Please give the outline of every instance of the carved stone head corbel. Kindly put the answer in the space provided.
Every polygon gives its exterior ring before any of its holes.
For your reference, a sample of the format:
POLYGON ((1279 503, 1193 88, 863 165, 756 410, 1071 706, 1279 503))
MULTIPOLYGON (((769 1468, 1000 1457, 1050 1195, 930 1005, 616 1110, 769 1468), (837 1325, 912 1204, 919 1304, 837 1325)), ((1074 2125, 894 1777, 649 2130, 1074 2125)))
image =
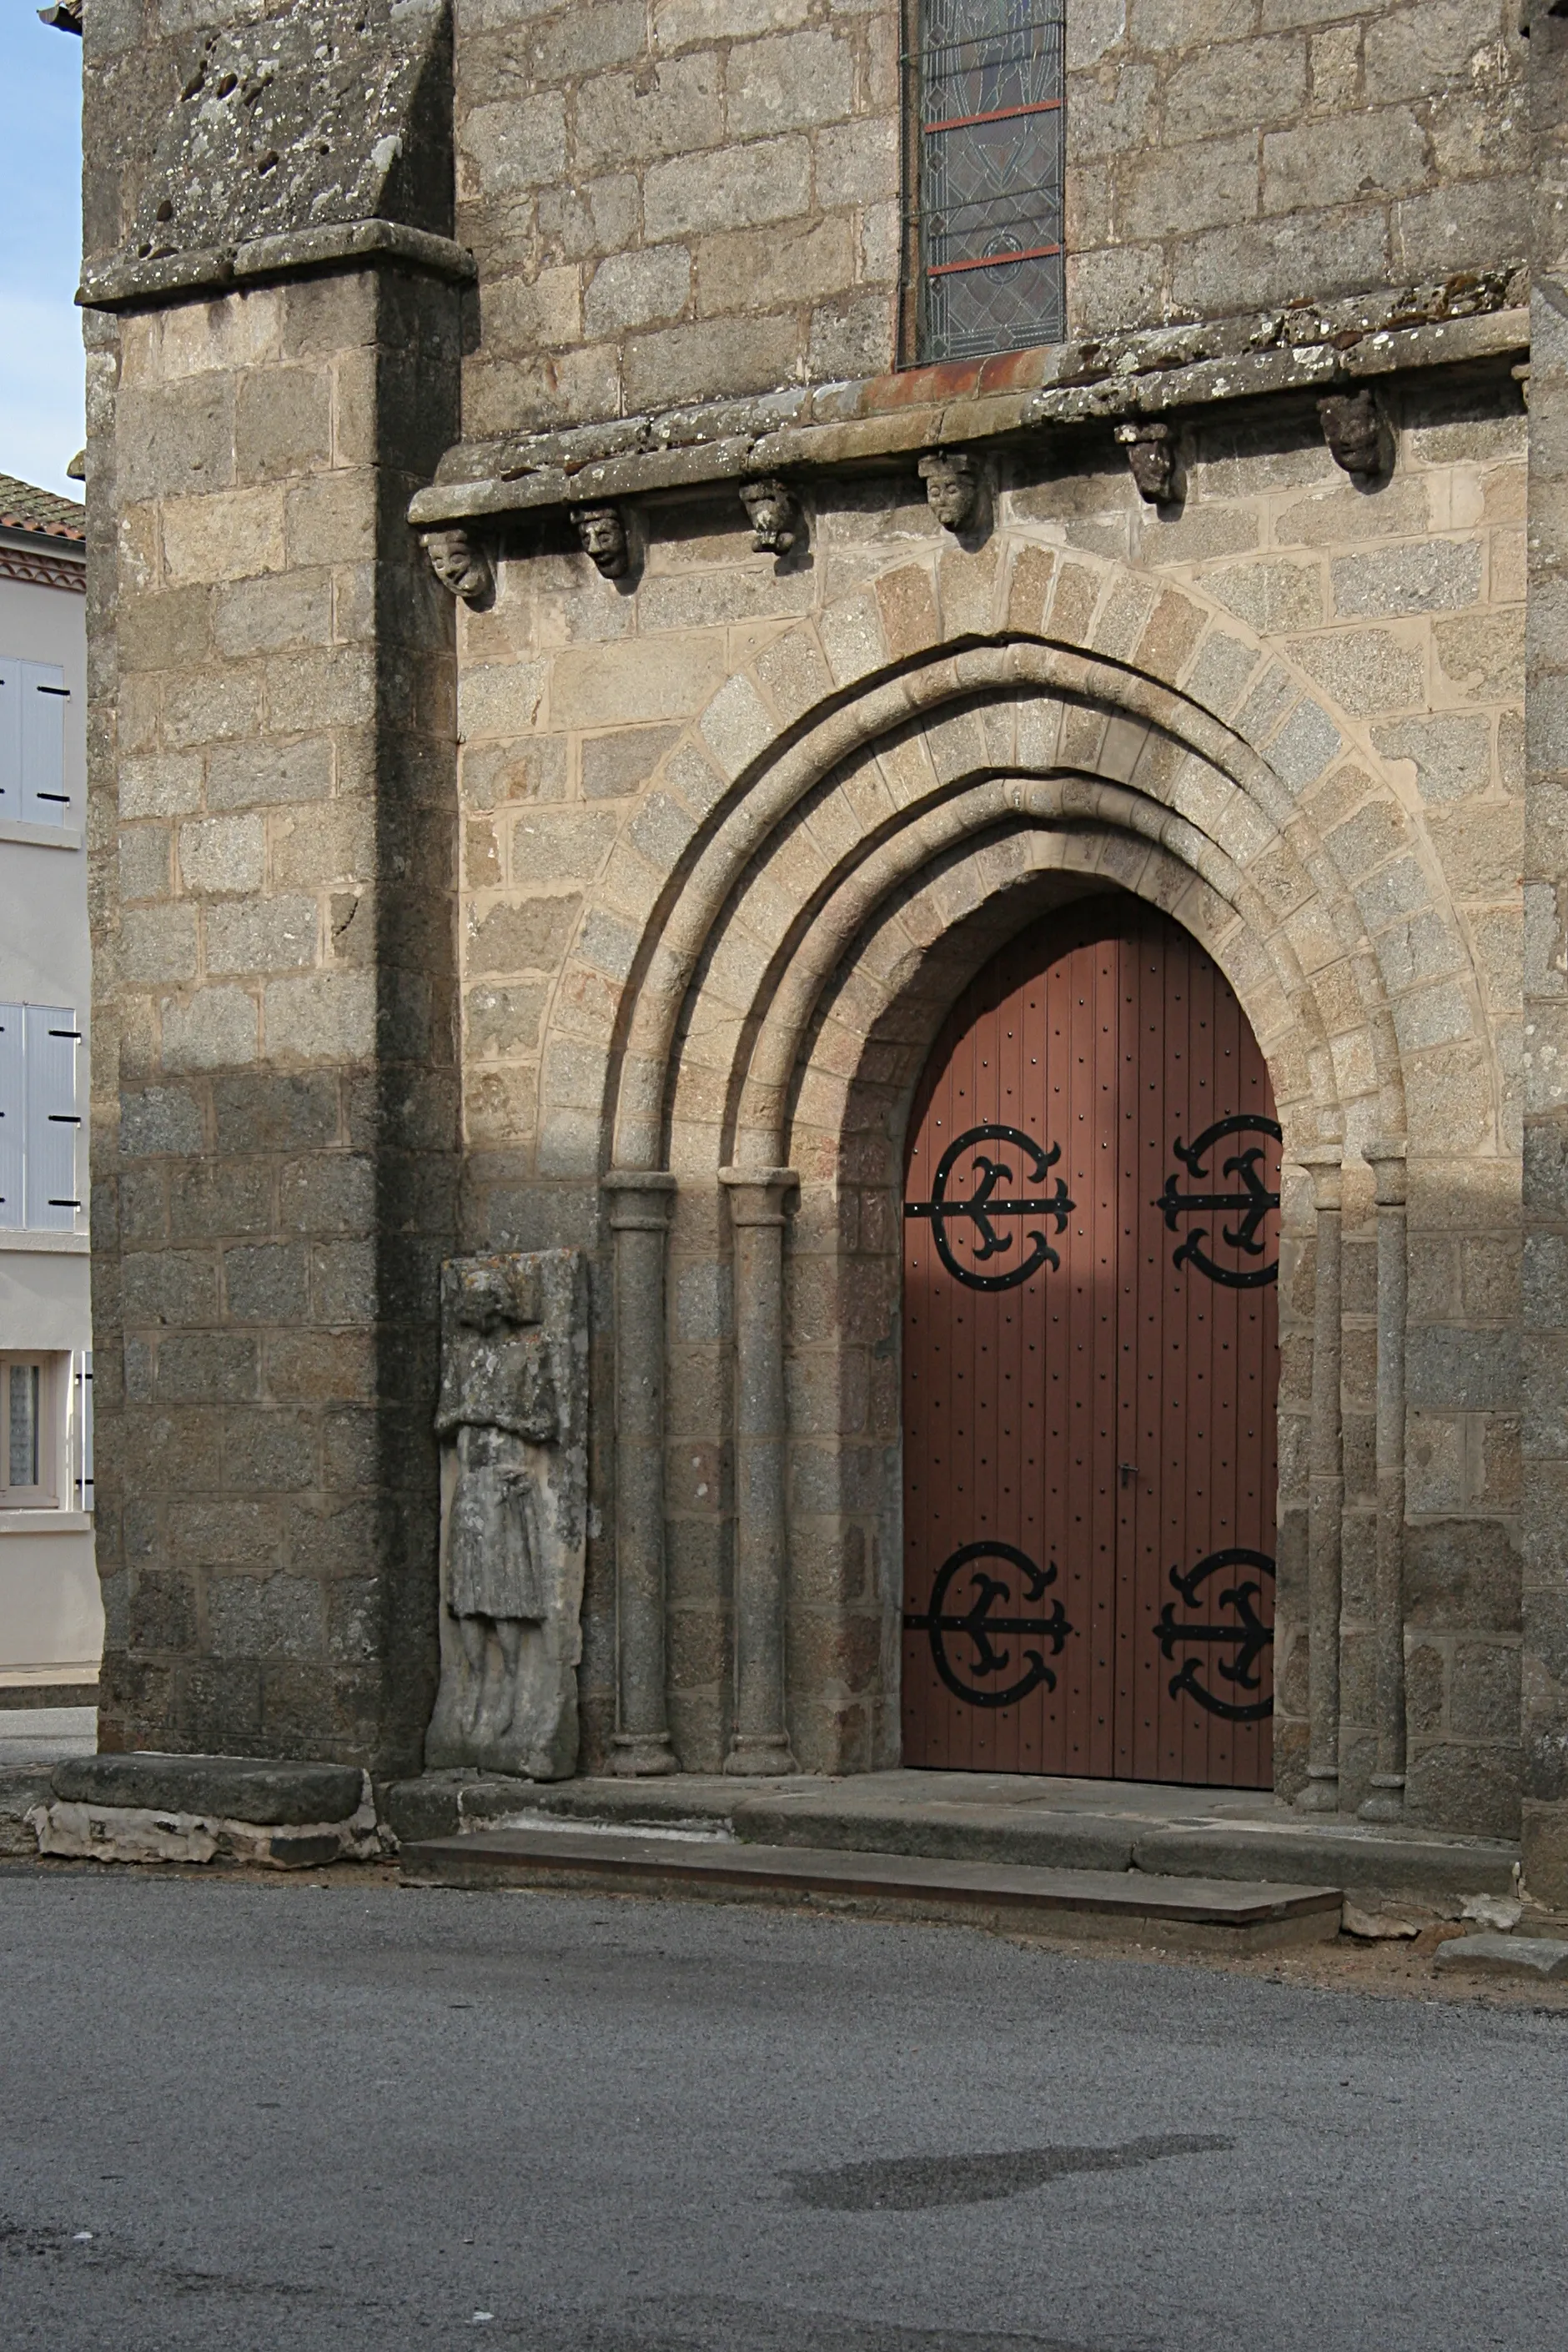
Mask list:
POLYGON ((952 533, 961 533, 975 520, 981 500, 981 478, 975 457, 964 451, 933 450, 920 457, 917 472, 925 484, 928 505, 942 525, 952 533))
POLYGON ((489 551, 463 527, 451 527, 425 532, 423 543, 435 577, 451 594, 474 607, 488 603, 494 591, 494 569, 489 551))
POLYGON ((1114 428, 1114 439, 1124 449, 1134 482, 1142 498, 1152 504, 1167 503, 1174 498, 1176 487, 1177 448, 1173 428, 1164 421, 1140 419, 1118 424, 1114 428))
POLYGON ((1326 442, 1336 463, 1354 478, 1367 483, 1388 470, 1391 453, 1384 423, 1373 392, 1364 386, 1355 392, 1323 395, 1316 403, 1326 442))
POLYGON ((783 481, 772 476, 742 484, 739 494, 752 527, 753 550, 784 556, 795 546, 797 538, 798 507, 790 490, 783 481))
POLYGON ((573 507, 570 514, 582 548, 605 579, 617 579, 626 574, 631 561, 627 535, 620 510, 615 504, 573 507))

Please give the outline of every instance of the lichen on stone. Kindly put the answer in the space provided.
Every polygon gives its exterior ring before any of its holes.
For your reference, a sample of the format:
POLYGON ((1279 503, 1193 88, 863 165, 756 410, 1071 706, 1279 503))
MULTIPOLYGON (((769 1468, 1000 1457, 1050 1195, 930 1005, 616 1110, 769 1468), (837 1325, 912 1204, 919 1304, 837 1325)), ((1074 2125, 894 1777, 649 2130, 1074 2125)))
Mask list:
POLYGON ((123 258, 146 262, 188 253, 229 250, 247 241, 373 219, 449 236, 452 215, 449 79, 451 38, 445 0, 310 0, 282 16, 211 32, 160 137, 123 258))

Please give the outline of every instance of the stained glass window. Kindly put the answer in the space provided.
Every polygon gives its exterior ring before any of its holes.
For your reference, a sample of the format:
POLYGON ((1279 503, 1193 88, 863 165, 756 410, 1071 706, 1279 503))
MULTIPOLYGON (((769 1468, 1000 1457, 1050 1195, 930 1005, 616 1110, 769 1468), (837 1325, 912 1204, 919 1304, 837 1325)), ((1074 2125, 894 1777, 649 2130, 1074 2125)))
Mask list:
POLYGON ((1064 339, 1065 315, 1062 244, 1063 125, 1063 12, 1058 0, 906 0, 906 20, 915 35, 906 52, 906 188, 912 198, 904 236, 904 349, 921 362, 968 359, 1064 339))

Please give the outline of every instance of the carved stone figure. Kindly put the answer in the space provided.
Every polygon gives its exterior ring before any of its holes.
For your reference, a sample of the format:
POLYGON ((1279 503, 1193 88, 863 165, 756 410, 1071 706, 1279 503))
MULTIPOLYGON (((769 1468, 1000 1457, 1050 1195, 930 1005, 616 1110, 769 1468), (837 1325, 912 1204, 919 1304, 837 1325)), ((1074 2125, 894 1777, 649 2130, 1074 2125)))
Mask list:
POLYGON ((1364 387, 1353 393, 1321 396, 1317 405, 1327 445, 1337 464, 1353 477, 1368 480, 1386 470, 1386 450, 1381 416, 1373 391, 1364 387))
POLYGON ((926 487, 928 505, 943 527, 955 534, 963 530, 976 517, 980 499, 980 478, 975 459, 966 452, 936 450, 921 457, 917 469, 926 487))
POLYGON ((796 544, 798 512, 796 503, 786 485, 776 478, 764 478, 741 485, 740 495, 752 526, 753 549, 758 551, 784 555, 796 544))
POLYGON ((470 1766, 545 1780, 569 1776, 575 1768, 578 1740, 576 1685, 585 1538, 587 1279, 581 1252, 556 1252, 452 1260, 442 1271, 442 1383, 436 1423, 443 1446, 439 1695, 425 1746, 427 1768, 470 1766))
POLYGON ((1117 424, 1113 437, 1125 451, 1135 484, 1144 499, 1155 504, 1171 500, 1175 488, 1176 441, 1170 424, 1156 420, 1138 420, 1117 424))
POLYGON ((628 571, 630 557, 626 528, 618 508, 612 504, 574 507, 570 513, 583 551, 588 554, 604 578, 616 579, 624 576, 628 571))
POLYGON ((494 589, 494 572, 489 551, 463 528, 449 528, 426 532, 423 542, 436 579, 455 596, 474 606, 488 602, 494 589))

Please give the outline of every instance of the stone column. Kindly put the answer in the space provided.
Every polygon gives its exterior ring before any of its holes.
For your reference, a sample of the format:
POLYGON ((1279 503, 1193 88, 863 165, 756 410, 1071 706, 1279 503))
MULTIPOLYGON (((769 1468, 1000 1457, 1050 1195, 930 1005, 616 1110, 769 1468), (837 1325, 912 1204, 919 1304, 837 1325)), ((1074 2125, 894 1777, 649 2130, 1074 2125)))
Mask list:
POLYGON ((1375 1450, 1377 1505, 1376 1603, 1377 1767, 1372 1776, 1372 1792, 1360 1808, 1362 1819, 1395 1822, 1403 1817, 1405 1766, 1404 1560, 1405 1413, 1405 1320, 1407 1294, 1406 1143, 1403 1139, 1378 1139, 1365 1145, 1363 1155, 1374 1171, 1377 1224, 1377 1322, 1375 1450))
POLYGON ((784 1725, 784 1630, 787 1549, 785 1495, 787 1423, 784 1367, 783 1258, 785 1195, 800 1181, 793 1170, 721 1170, 721 1181, 729 1190, 735 1260, 737 1549, 735 1576, 736 1675, 735 1729, 723 1769, 732 1774, 780 1774, 796 1769, 784 1725))
POLYGON ((1314 1181, 1316 1251, 1309 1486, 1309 1641, 1310 1756, 1307 1784, 1296 1800, 1299 1809, 1313 1811, 1336 1811, 1339 1802, 1340 1633, 1342 1569, 1342 1469, 1341 1387, 1342 1339, 1342 1149, 1337 1143, 1310 1148, 1300 1156, 1314 1181))
POLYGON ((616 1447, 615 1452, 617 1633, 617 1727, 613 1741, 613 1771, 627 1777, 671 1773, 678 1769, 668 1728, 664 1470, 665 1276, 668 1228, 676 1180, 668 1171, 618 1171, 602 1180, 612 1202, 609 1223, 615 1236, 616 1447))

